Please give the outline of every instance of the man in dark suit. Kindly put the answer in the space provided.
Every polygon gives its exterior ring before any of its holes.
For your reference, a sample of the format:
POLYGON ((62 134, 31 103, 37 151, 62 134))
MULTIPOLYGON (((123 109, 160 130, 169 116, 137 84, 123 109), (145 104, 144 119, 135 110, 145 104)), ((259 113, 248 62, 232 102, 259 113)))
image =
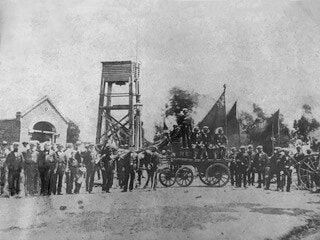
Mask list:
POLYGON ((23 158, 22 154, 18 152, 19 148, 19 143, 13 143, 13 151, 10 152, 7 157, 6 160, 5 164, 8 170, 8 182, 10 194, 11 196, 18 195, 20 192, 20 176, 23 165, 23 158))
POLYGON ((40 194, 43 195, 50 195, 53 188, 52 188, 55 166, 54 153, 51 149, 50 143, 46 142, 45 144, 44 142, 44 149, 38 153, 38 167, 41 184, 40 190, 40 194))

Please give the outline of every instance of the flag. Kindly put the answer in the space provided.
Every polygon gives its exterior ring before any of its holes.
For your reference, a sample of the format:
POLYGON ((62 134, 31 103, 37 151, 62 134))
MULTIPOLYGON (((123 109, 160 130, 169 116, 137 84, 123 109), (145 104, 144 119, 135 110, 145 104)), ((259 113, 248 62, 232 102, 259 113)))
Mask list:
POLYGON ((277 138, 278 136, 279 138, 280 132, 280 122, 279 120, 280 110, 279 110, 275 112, 272 117, 272 132, 273 136, 277 138))
POLYGON ((233 147, 234 146, 238 147, 241 145, 240 140, 240 130, 239 123, 237 117, 237 103, 236 101, 228 113, 226 118, 227 118, 226 136, 227 136, 228 141, 228 145, 233 147))
POLYGON ((280 110, 277 110, 268 120, 267 118, 266 123, 264 128, 259 138, 259 144, 263 145, 264 147, 265 152, 271 155, 274 149, 274 144, 277 138, 279 137, 280 133, 280 124, 279 120, 280 110))
POLYGON ((199 128, 201 128, 205 126, 208 126, 212 134, 213 134, 218 127, 222 127, 225 132, 226 128, 226 115, 225 96, 225 84, 224 86, 224 91, 216 102, 211 109, 203 119, 203 120, 198 123, 199 128))

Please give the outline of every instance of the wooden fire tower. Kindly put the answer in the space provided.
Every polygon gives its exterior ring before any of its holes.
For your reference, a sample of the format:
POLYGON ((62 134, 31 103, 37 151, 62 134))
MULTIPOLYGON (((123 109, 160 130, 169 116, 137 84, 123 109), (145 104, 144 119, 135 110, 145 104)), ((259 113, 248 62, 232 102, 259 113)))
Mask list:
POLYGON ((138 149, 142 147, 142 129, 140 117, 141 117, 141 108, 139 86, 139 78, 140 66, 138 63, 130 61, 118 61, 116 62, 102 62, 102 71, 100 91, 98 117, 96 139, 96 143, 103 143, 107 141, 115 144, 118 146, 128 145, 130 147, 134 147, 138 149), (113 88, 117 88, 121 92, 113 92, 113 88), (120 104, 113 104, 115 100, 120 104))

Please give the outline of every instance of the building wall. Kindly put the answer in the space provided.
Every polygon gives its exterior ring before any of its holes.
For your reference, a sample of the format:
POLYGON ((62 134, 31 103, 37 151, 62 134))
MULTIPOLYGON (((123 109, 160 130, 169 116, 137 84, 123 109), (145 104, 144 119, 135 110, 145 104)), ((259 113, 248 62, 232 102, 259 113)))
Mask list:
POLYGON ((10 144, 12 144, 14 142, 19 142, 20 140, 20 123, 19 119, 11 119, 7 120, 0 120, 0 142, 5 141, 6 141, 10 144))
POLYGON ((45 121, 50 123, 55 127, 56 131, 60 135, 56 140, 57 143, 66 144, 67 136, 67 131, 68 125, 49 103, 48 101, 45 101, 25 115, 21 117, 21 125, 20 140, 21 142, 26 141, 30 141, 32 135, 29 132, 37 122, 45 121))

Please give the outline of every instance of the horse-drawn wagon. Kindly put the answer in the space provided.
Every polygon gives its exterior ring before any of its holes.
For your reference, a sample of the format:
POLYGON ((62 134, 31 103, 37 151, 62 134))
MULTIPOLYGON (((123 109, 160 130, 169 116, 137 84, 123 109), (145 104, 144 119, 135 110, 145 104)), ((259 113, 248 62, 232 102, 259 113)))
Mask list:
POLYGON ((216 158, 213 150, 208 151, 208 157, 202 158, 193 158, 193 149, 181 149, 173 154, 168 154, 161 160, 166 166, 160 170, 159 175, 159 180, 162 185, 166 187, 173 186, 176 182, 179 186, 186 187, 191 185, 196 175, 200 177, 200 181, 209 186, 216 187, 223 187, 228 183, 230 178, 230 174, 227 161, 225 158, 216 158))

